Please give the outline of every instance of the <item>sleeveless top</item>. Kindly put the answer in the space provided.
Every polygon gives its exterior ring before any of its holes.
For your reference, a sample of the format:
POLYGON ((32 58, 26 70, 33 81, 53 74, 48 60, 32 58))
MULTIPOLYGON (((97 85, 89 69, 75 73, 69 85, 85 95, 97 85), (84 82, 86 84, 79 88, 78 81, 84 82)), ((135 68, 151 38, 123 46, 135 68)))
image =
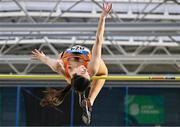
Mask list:
POLYGON ((75 45, 77 46, 74 46, 70 48, 67 49, 62 53, 61 58, 64 64, 65 71, 65 75, 68 80, 70 77, 68 70, 69 61, 67 60, 70 58, 79 58, 83 60, 83 65, 87 68, 89 60, 90 62, 91 57, 91 53, 89 49, 85 47, 79 45, 75 45))

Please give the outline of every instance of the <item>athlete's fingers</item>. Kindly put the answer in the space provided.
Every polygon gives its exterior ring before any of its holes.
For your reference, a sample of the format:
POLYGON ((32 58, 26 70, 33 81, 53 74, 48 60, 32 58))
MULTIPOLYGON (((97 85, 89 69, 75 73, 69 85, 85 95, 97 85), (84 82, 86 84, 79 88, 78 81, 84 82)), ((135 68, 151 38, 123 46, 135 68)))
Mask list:
POLYGON ((31 56, 32 59, 36 59, 37 58, 36 55, 31 55, 31 56))
POLYGON ((105 8, 107 11, 108 7, 108 3, 105 4, 105 8))
POLYGON ((40 52, 42 53, 40 54, 45 55, 43 51, 40 52))
POLYGON ((31 51, 33 55, 36 55, 37 53, 33 51, 31 51))
POLYGON ((108 15, 110 12, 112 8, 112 3, 104 3, 103 6, 103 10, 105 15, 108 15))
POLYGON ((36 60, 38 58, 35 56, 31 56, 31 59, 36 60))
POLYGON ((35 48, 35 52, 39 54, 40 52, 36 49, 35 48))
POLYGON ((107 3, 106 6, 106 12, 109 13, 112 7, 112 3, 107 3))
POLYGON ((32 54, 31 57, 34 58, 38 58, 38 55, 34 54, 32 54))
POLYGON ((110 12, 112 8, 112 3, 108 3, 109 10, 107 11, 110 12))

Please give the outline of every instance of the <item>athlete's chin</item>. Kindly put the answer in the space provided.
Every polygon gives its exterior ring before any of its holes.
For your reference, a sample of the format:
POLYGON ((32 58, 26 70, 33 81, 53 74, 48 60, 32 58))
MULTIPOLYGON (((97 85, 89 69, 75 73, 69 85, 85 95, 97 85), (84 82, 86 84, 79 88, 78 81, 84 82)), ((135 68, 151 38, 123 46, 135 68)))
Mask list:
POLYGON ((90 80, 90 76, 88 75, 87 75, 85 76, 83 77, 90 80))

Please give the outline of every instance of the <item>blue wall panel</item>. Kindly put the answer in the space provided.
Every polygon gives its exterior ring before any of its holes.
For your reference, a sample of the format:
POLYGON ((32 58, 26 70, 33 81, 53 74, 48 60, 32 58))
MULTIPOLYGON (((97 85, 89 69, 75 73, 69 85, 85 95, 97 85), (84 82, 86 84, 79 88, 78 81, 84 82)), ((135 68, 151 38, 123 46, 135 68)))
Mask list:
MULTIPOLYGON (((38 88, 40 87, 33 88, 25 87, 21 89, 20 110, 20 114, 19 125, 40 126, 80 126, 85 124, 81 121, 82 110, 79 105, 77 93, 69 93, 69 94, 61 105, 55 108, 53 107, 46 107, 42 108, 39 104, 40 100, 43 96, 42 91, 46 88, 38 88), (75 112, 71 113, 72 109, 75 112), (73 94, 73 100, 71 99, 73 94)), ((122 87, 104 87, 98 96, 94 103, 92 115, 92 119, 91 126, 121 126, 130 125, 128 120, 129 118, 126 119, 125 109, 125 102, 126 88, 122 87)), ((163 125, 170 126, 180 126, 180 89, 178 88, 134 88, 130 87, 128 90, 128 95, 135 95, 162 96, 164 97, 165 115, 165 120, 163 125)), ((17 87, 4 87, 0 89, 0 104, 2 111, 0 118, 2 126, 16 126, 16 93, 17 87)), ((137 126, 139 124, 131 123, 131 125, 137 126)), ((60 90, 63 87, 59 87, 60 90)))

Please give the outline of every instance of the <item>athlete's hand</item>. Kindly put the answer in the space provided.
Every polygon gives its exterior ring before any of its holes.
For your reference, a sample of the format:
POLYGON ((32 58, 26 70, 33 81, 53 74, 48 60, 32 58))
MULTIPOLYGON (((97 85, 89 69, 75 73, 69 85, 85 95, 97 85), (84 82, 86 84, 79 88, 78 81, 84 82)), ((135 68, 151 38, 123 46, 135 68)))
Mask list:
POLYGON ((104 3, 103 6, 102 15, 105 17, 109 14, 112 8, 112 3, 104 3))
POLYGON ((32 52, 31 58, 37 60, 41 60, 46 56, 41 50, 41 52, 36 49, 33 51, 32 52))

